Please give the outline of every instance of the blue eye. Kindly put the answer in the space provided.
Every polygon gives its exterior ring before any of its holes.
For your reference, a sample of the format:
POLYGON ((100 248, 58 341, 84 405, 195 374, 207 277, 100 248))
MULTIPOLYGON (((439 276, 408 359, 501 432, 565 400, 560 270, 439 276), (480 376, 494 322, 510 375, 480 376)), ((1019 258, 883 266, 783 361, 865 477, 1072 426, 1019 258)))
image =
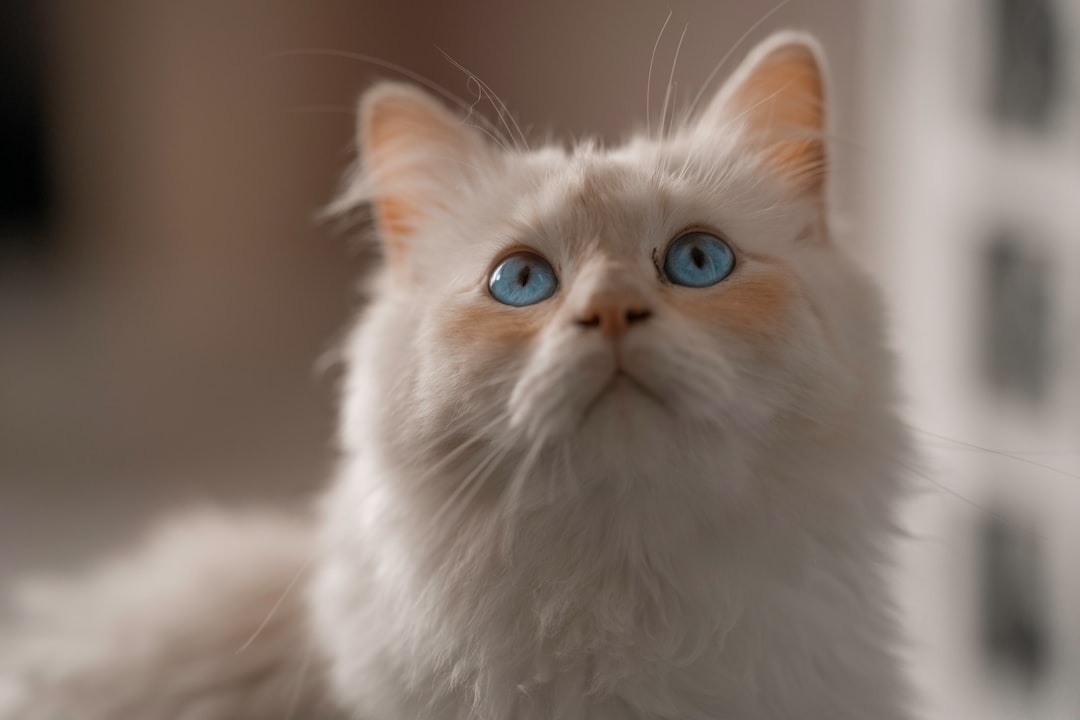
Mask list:
POLYGON ((735 262, 734 254, 730 247, 721 239, 709 233, 694 231, 683 234, 671 243, 664 260, 663 271, 669 281, 677 285, 699 288, 713 285, 721 281, 732 272, 735 262))
POLYGON ((545 259, 531 252, 518 252, 504 259, 492 272, 488 284, 490 293, 494 299, 504 304, 516 307, 526 306, 538 303, 551 297, 558 287, 558 280, 553 268, 545 259))

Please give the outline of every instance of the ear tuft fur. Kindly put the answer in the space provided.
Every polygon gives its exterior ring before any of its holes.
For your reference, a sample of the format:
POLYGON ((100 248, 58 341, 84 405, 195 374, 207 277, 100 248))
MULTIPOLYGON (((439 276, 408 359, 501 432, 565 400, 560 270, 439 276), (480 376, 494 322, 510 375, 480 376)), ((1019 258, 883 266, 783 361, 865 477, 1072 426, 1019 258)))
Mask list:
POLYGON ((348 179, 344 190, 328 209, 332 215, 347 212, 363 204, 370 203, 385 255, 392 266, 400 266, 406 259, 410 239, 434 208, 447 206, 449 197, 469 170, 473 159, 486 145, 477 133, 463 120, 426 93, 410 85, 384 81, 362 95, 359 105, 358 141, 360 154, 359 164, 348 179))
POLYGON ((737 125, 748 141, 764 154, 769 164, 794 183, 800 192, 817 195, 823 194, 826 175, 827 155, 824 137, 826 133, 826 86, 823 53, 817 41, 805 33, 787 31, 775 34, 756 47, 715 97, 698 122, 698 126, 737 125))

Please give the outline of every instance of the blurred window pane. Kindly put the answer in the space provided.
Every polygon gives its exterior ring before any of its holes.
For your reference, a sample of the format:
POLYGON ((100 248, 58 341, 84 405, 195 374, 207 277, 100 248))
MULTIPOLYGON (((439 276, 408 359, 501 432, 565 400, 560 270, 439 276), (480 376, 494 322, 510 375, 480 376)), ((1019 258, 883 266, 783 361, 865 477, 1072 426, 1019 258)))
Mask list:
POLYGON ((983 647, 990 669, 1012 676, 1022 686, 1033 688, 1047 673, 1049 661, 1049 638, 1051 634, 1045 625, 1047 617, 1044 595, 1041 548, 1031 528, 1006 515, 996 515, 985 519, 981 534, 981 602, 980 625, 983 647))
POLYGON ((1032 401, 1042 400, 1048 381, 1049 325, 1049 274, 1046 261, 1030 243, 1024 243, 1021 236, 1008 230, 999 230, 990 241, 985 257, 986 293, 984 307, 985 369, 991 386, 998 390, 1019 394, 1032 401))
POLYGON ((1045 131, 1060 90, 1060 55, 1054 22, 1055 9, 1052 0, 993 0, 989 4, 996 51, 993 65, 992 110, 997 117, 1009 123, 1015 123, 1036 131, 1045 131))

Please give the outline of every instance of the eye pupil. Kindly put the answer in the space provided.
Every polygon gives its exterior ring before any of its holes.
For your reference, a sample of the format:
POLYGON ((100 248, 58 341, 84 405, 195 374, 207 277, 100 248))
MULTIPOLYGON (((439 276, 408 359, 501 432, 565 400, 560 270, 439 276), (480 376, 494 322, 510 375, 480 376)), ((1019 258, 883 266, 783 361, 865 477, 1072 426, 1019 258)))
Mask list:
POLYGON ((522 287, 527 286, 531 273, 531 268, 526 265, 520 270, 518 277, 518 284, 522 287))
POLYGON ((702 288, 714 285, 729 275, 734 268, 735 259, 733 251, 721 238, 706 232, 692 231, 677 237, 670 245, 664 260, 663 273, 672 284, 688 287, 702 288))

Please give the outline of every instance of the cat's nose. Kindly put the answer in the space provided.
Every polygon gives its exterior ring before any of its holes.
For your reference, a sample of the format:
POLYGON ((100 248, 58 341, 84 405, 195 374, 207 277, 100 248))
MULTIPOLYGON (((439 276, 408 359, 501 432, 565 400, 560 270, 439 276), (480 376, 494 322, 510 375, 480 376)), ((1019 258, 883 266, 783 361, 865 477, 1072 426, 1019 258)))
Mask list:
POLYGON ((650 318, 653 313, 641 296, 632 290, 614 290, 593 294, 574 317, 574 323, 581 328, 598 330, 603 336, 614 339, 623 335, 633 326, 641 324, 650 318))

